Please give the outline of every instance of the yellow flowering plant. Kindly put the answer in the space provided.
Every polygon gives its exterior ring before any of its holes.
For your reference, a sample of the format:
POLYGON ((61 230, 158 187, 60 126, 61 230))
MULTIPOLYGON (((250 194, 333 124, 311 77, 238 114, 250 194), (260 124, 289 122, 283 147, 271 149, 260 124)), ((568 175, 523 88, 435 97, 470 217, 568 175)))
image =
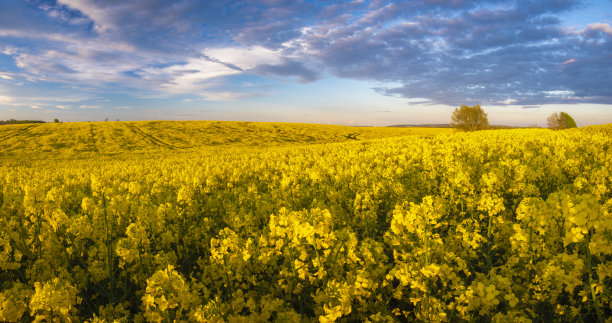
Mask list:
MULTIPOLYGON (((0 321, 181 322, 296 322, 389 322, 398 321, 501 322, 518 321, 601 322, 610 321, 612 290, 612 125, 553 131, 542 129, 498 130, 436 135, 424 129, 421 136, 384 129, 365 129, 356 141, 337 140, 347 133, 324 126, 231 124, 225 135, 244 129, 259 131, 264 141, 247 136, 244 142, 206 134, 222 124, 203 122, 204 132, 185 123, 174 125, 207 143, 218 142, 211 149, 192 139, 146 123, 128 124, 163 135, 174 148, 160 148, 141 138, 121 146, 113 143, 96 153, 80 151, 78 140, 55 156, 38 150, 39 158, 11 139, 15 152, 0 154, 0 321), (285 135, 283 141, 274 136, 279 130, 285 135)), ((116 124, 99 128, 109 138, 123 126, 116 124)), ((74 123, 74 131, 89 130, 74 123)))

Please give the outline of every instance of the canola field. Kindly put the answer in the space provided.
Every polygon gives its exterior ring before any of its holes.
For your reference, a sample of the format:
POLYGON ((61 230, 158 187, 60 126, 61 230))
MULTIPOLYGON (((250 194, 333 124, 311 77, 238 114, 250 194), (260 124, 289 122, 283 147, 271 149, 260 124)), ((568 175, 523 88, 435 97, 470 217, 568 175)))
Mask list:
POLYGON ((209 150, 213 148, 236 148, 245 149, 274 147, 301 144, 317 144, 410 135, 431 136, 443 133, 451 133, 452 129, 418 128, 358 127, 326 125, 281 123, 213 121, 139 121, 135 122, 86 122, 7 125, 0 127, 0 157, 10 157, 20 159, 26 156, 30 159, 67 159, 98 158, 102 156, 118 156, 126 153, 153 154, 157 155, 177 152, 209 150))
POLYGON ((359 128, 307 125, 243 123, 108 123, 0 126, 0 321, 19 322, 394 322, 431 321, 468 322, 611 322, 612 282, 612 125, 557 131, 542 129, 501 130, 460 133, 438 129, 359 128))

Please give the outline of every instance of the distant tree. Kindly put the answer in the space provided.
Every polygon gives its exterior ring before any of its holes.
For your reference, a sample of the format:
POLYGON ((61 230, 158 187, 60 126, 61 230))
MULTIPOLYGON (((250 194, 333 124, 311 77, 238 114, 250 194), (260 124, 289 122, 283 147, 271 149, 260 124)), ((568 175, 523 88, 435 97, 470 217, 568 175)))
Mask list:
POLYGON ((548 117, 547 120, 548 127, 553 130, 557 130, 577 127, 577 126, 573 118, 568 114, 564 112, 559 113, 555 112, 548 117))
POLYGON ((37 123, 46 123, 45 121, 39 120, 22 120, 11 119, 7 120, 0 120, 0 125, 11 124, 18 124, 37 123))
POLYGON ((52 121, 55 123, 60 123, 60 121, 56 118, 52 121))
POLYGON ((560 114, 563 121, 567 129, 568 128, 576 128, 577 126, 573 118, 568 114, 564 112, 561 112, 560 114))
POLYGON ((561 128, 561 118, 560 113, 556 112, 552 114, 547 118, 547 122, 548 128, 549 128, 553 130, 557 130, 561 128))
POLYGON ((105 121, 106 123, 109 119, 110 118, 105 118, 104 122, 105 121))
POLYGON ((478 105, 471 107, 464 105, 463 104, 460 108, 456 108, 452 114, 450 126, 459 130, 464 131, 472 131, 488 129, 489 125, 487 115, 482 108, 478 105))

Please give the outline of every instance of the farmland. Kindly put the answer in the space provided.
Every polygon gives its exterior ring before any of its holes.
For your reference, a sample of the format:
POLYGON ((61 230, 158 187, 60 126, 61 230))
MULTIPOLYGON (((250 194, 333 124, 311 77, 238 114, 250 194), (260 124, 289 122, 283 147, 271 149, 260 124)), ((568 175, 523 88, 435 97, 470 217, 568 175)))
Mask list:
POLYGON ((568 130, 524 129, 453 133, 451 129, 342 127, 317 125, 204 121, 200 122, 124 122, 9 125, 0 127, 0 304, 0 321, 175 321, 228 322, 439 321, 602 321, 611 317, 612 273, 612 124, 568 130))
POLYGON ((210 121, 140 121, 136 122, 86 122, 8 125, 0 127, 0 156, 27 156, 31 158, 42 157, 46 159, 66 158, 73 159, 94 158, 139 153, 169 154, 174 152, 201 151, 217 147, 225 149, 232 148, 274 147, 303 144, 318 144, 356 140, 363 140, 408 135, 431 136, 442 133, 452 133, 450 129, 417 128, 405 129, 378 127, 353 127, 326 125, 279 123, 210 121))

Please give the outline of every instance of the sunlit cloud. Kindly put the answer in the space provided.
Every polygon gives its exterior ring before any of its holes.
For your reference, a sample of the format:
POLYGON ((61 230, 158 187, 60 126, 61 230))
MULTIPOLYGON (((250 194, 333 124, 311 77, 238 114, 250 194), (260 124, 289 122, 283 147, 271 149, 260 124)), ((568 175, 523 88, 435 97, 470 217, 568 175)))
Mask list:
POLYGON ((597 22, 599 23, 594 23, 588 24, 586 30, 589 31, 600 31, 609 35, 612 35, 612 26, 611 26, 607 23, 603 23, 597 22))
POLYGON ((573 59, 569 59, 565 61, 562 63, 563 65, 570 64, 576 62, 576 59, 572 58, 573 59))

